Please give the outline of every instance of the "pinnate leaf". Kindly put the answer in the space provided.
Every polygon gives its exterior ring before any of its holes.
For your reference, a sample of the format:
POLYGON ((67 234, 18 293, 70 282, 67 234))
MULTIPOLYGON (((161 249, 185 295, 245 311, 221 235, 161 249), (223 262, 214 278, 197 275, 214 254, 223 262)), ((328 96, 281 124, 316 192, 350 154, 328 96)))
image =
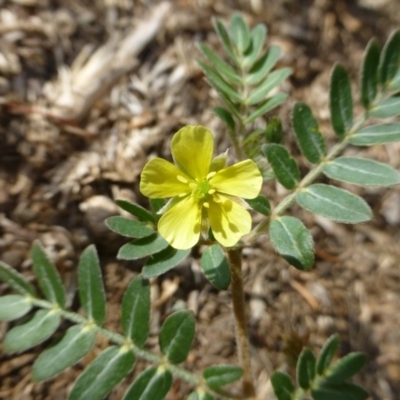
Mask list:
POLYGON ((96 331, 88 326, 76 325, 68 329, 68 330, 64 336, 57 344, 41 353, 34 363, 33 368, 33 380, 38 381, 48 379, 55 376, 76 363, 88 353, 92 348, 95 342, 96 331))
POLYGON ((162 353, 173 364, 178 364, 186 360, 191 347, 195 331, 195 317, 191 311, 181 310, 182 311, 177 311, 170 315, 163 323, 159 336, 159 342, 162 353))
POLYGON ((65 291, 59 274, 53 263, 49 260, 40 243, 36 241, 33 244, 31 251, 31 256, 33 264, 33 268, 41 288, 45 296, 50 302, 58 304, 61 308, 65 308, 65 291))
POLYGON ((32 319, 24 324, 16 326, 7 333, 3 343, 3 347, 4 351, 9 352, 23 351, 35 346, 47 339, 55 332, 59 325, 61 320, 60 313, 53 310, 40 310, 35 313, 32 319))
POLYGON ((270 239, 278 253, 287 261, 296 268, 302 270, 308 270, 312 268, 314 262, 313 243, 312 236, 308 230, 299 219, 289 216, 282 216, 271 221, 269 228, 270 239))
POLYGON ((314 184, 298 193, 296 197, 297 202, 304 208, 313 213, 318 214, 335 221, 346 223, 355 223, 366 222, 372 218, 372 212, 369 206, 362 198, 347 191, 330 185, 320 184, 314 184))
POLYGON ((102 352, 82 373, 75 382, 68 398, 70 400, 101 400, 127 375, 132 368, 135 361, 135 357, 132 351, 124 347, 111 346, 102 352))

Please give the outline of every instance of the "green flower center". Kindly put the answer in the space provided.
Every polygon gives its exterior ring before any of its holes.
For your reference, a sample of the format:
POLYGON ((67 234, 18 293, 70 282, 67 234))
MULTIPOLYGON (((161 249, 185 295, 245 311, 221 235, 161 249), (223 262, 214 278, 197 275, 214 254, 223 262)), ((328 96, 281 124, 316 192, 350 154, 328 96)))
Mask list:
POLYGON ((200 182, 197 182, 197 186, 193 188, 192 194, 196 199, 201 200, 205 199, 209 194, 210 190, 212 190, 212 186, 210 184, 207 180, 204 180, 200 182))

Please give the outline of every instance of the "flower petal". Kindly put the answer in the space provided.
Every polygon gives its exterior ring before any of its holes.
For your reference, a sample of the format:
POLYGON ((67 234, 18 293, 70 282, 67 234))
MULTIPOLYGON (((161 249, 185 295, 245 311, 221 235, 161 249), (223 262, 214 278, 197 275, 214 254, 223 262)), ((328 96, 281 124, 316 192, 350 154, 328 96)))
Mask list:
POLYGON ((171 142, 171 151, 176 164, 181 169, 194 179, 202 180, 207 176, 209 169, 213 153, 214 140, 211 131, 202 126, 185 126, 174 135, 171 142))
POLYGON ((187 176, 174 165, 166 160, 160 158, 156 158, 149 161, 145 166, 141 175, 140 188, 141 193, 146 196, 152 198, 164 198, 177 196, 182 194, 189 193, 191 190, 186 183, 179 181, 177 177, 181 176, 189 181, 191 179, 187 176))
POLYGON ((260 192, 263 180, 260 172, 256 164, 251 160, 246 160, 223 169, 219 171, 210 179, 210 183, 218 192, 247 199, 254 199, 260 192))
POLYGON ((219 201, 210 201, 208 212, 210 223, 215 239, 220 243, 226 247, 234 246, 240 239, 244 235, 250 232, 252 222, 251 217, 244 207, 223 196, 215 195, 214 199, 219 201))
POLYGON ((159 221, 158 226, 159 233, 171 246, 177 249, 188 249, 196 245, 199 239, 201 228, 201 208, 199 202, 191 196, 187 196, 175 205, 164 214, 159 221))

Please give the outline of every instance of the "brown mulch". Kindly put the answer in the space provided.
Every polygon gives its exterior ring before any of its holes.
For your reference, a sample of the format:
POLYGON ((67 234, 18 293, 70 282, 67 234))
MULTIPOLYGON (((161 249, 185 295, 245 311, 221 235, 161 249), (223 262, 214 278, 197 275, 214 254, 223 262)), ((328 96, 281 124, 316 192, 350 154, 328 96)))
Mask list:
MULTIPOLYGON (((291 66, 295 72, 283 89, 290 93, 290 99, 277 113, 283 120, 286 134, 285 143, 298 155, 290 123, 290 111, 295 101, 302 100, 311 106, 330 142, 335 138, 329 125, 328 90, 330 69, 336 61, 346 66, 354 83, 354 93, 358 93, 358 72, 363 52, 370 38, 376 36, 382 44, 400 21, 398 0, 277 1, 255 0, 171 0, 166 2, 129 0, 61 1, 39 0, 9 0, 0 3, 0 258, 34 281, 28 253, 32 242, 39 238, 59 269, 66 286, 71 307, 77 310, 75 265, 82 250, 90 243, 96 243, 104 272, 108 303, 107 328, 119 330, 120 300, 130 280, 140 269, 140 263, 116 262, 115 255, 124 240, 108 231, 103 219, 120 212, 112 200, 124 198, 147 205, 138 188, 139 175, 148 158, 157 155, 169 157, 169 137, 185 124, 202 124, 214 131, 221 151, 228 145, 222 124, 212 112, 218 97, 209 87, 196 63, 199 54, 195 43, 204 41, 221 53, 211 22, 212 17, 228 19, 233 11, 242 11, 250 25, 262 22, 269 26, 269 43, 282 46, 281 66, 291 66)), ((297 271, 276 255, 266 237, 261 237, 254 248, 246 249, 244 269, 249 310, 254 369, 260 399, 273 399, 268 378, 278 367, 293 373, 293 356, 304 343, 318 352, 328 336, 336 331, 341 335, 341 355, 361 350, 368 355, 368 364, 355 380, 368 389, 372 399, 397 400, 400 394, 400 188, 362 190, 352 187, 353 192, 363 195, 374 211, 374 219, 367 224, 352 226, 340 225, 293 207, 292 212, 299 216, 312 231, 316 250, 316 267, 308 273, 297 271)), ((162 322, 173 309, 186 308, 194 310, 198 320, 196 338, 186 366, 194 372, 216 363, 236 363, 234 336, 229 292, 218 292, 206 282, 200 271, 198 259, 194 258, 152 282, 153 313, 148 348, 157 351, 157 333, 162 322)), ((36 356, 70 326, 64 322, 57 335, 43 345, 20 354, 0 354, 0 399, 9 400, 65 399, 73 381, 85 367, 108 343, 99 337, 95 350, 77 365, 49 381, 38 383, 31 381, 31 366, 36 356)), ((396 144, 349 151, 400 167, 400 146, 396 144)), ((139 360, 133 373, 107 397, 111 400, 121 399, 131 377, 147 365, 139 360)), ((184 399, 189 387, 177 380, 167 399, 184 399)), ((283 188, 268 184, 264 191, 274 204, 284 195, 283 188)), ((9 327, 14 323, 0 323, 0 343, 9 327)), ((0 294, 9 293, 9 289, 0 283, 0 294)))

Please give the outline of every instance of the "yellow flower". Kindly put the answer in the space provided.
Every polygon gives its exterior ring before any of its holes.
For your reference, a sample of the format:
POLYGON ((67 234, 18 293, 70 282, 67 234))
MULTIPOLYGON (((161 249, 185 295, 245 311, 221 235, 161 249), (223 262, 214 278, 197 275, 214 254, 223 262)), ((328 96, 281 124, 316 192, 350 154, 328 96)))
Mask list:
POLYGON ((231 166, 225 167, 226 156, 218 157, 212 160, 214 141, 211 131, 201 126, 186 126, 177 132, 173 137, 171 143, 171 150, 175 165, 161 158, 154 158, 146 164, 141 176, 140 189, 143 194, 150 198, 172 198, 164 209, 164 213, 160 219, 158 225, 159 232, 171 246, 177 249, 188 249, 194 246, 198 241, 201 233, 208 234, 209 225, 216 240, 226 247, 230 247, 236 244, 244 234, 250 233, 251 225, 251 216, 245 208, 246 204, 241 198, 250 199, 256 198, 261 189, 262 177, 255 163, 251 160, 246 160, 231 166))

